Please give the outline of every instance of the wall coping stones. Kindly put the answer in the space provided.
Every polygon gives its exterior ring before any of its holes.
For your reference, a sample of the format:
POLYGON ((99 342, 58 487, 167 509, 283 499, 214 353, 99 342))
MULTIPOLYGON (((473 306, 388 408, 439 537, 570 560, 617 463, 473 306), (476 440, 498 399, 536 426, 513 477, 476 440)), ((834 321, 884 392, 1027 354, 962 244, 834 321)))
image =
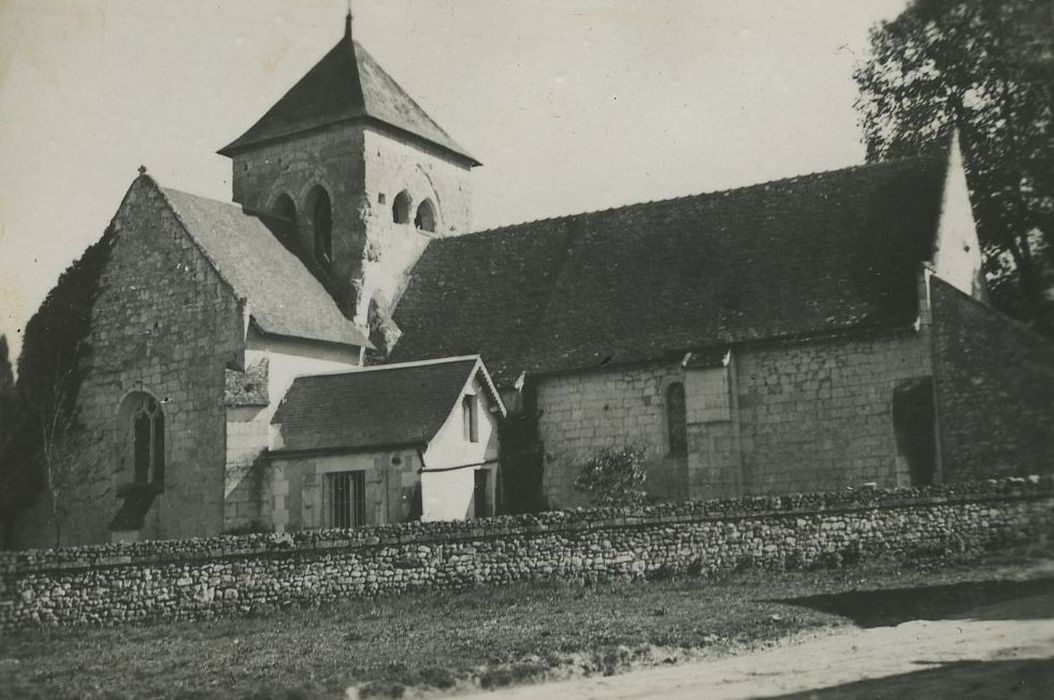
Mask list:
POLYGON ((1041 476, 1014 477, 936 486, 886 489, 872 488, 835 492, 749 497, 625 507, 580 508, 461 521, 414 522, 349 529, 306 530, 294 533, 260 533, 199 538, 118 543, 54 549, 0 552, 0 575, 83 570, 138 565, 196 564, 203 561, 363 549, 412 544, 427 545, 494 539, 522 535, 577 533, 614 528, 638 528, 710 521, 728 521, 769 517, 796 517, 852 511, 924 507, 957 503, 1040 499, 1054 496, 1054 473, 1041 476))

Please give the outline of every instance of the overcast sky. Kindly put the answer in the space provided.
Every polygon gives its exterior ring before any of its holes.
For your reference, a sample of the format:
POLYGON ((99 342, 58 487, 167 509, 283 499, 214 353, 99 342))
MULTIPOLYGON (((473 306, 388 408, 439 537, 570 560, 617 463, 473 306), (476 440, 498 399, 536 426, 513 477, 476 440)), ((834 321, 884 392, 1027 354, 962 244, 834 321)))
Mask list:
MULTIPOLYGON (((485 164, 473 173, 475 228, 714 190, 858 163, 864 158, 853 103, 852 66, 867 55, 867 28, 902 11, 904 0, 354 0, 355 36, 402 86, 464 147, 485 164)), ((17 351, 21 329, 62 270, 102 233, 141 163, 165 186, 230 201, 230 162, 214 152, 244 131, 342 36, 346 0, 0 0, 0 328, 17 351)))

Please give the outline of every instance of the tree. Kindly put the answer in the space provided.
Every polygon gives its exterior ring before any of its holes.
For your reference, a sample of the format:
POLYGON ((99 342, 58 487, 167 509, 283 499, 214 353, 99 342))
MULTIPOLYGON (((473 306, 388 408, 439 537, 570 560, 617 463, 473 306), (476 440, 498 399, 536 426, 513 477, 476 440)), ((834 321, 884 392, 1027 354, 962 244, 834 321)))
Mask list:
POLYGON ((853 73, 860 91, 857 103, 870 161, 917 154, 946 141, 954 128, 959 131, 975 215, 986 259, 986 271, 994 304, 1054 335, 1054 319, 1045 293, 1054 285, 1054 52, 1054 21, 1050 0, 915 0, 898 18, 873 28, 870 38, 872 56, 853 73))
MULTIPOLYGON (((0 334, 0 455, 4 452, 8 443, 15 431, 15 423, 18 417, 17 394, 14 381, 13 369, 9 357, 8 343, 5 335, 0 334)), ((0 489, 2 489, 4 472, 0 471, 0 489)))
POLYGON ((113 241, 113 229, 109 230, 65 271, 26 326, 22 350, 19 358, 17 386, 21 420, 16 432, 2 456, 6 504, 10 506, 9 512, 29 505, 42 488, 46 493, 57 546, 61 544, 68 518, 78 503, 92 496, 94 482, 103 477, 85 458, 87 448, 100 437, 89 434, 80 420, 78 395, 90 365, 91 347, 89 340, 94 302, 100 290, 102 272, 109 257, 113 241))
MULTIPOLYGON (((14 480, 5 457, 11 442, 18 431, 21 417, 7 340, 5 335, 0 335, 0 513, 7 514, 10 510, 9 506, 14 492, 14 480)), ((0 520, 0 528, 5 540, 2 544, 6 545, 6 537, 11 523, 5 517, 0 520)))
POLYGON ((583 465, 575 482, 575 487, 579 490, 589 493, 594 503, 603 506, 633 505, 644 501, 647 495, 643 487, 646 480, 646 473, 644 467, 646 453, 644 449, 637 447, 626 447, 622 448, 609 448, 602 451, 583 465))
POLYGON ((38 430, 39 460, 43 470, 43 484, 47 492, 50 518, 53 527, 55 547, 61 546, 71 516, 76 508, 90 500, 96 484, 102 479, 102 475, 87 458, 90 446, 94 441, 79 420, 78 410, 69 399, 76 394, 70 388, 77 380, 77 367, 69 367, 64 373, 56 375, 49 394, 38 393, 35 401, 29 402, 27 407, 38 430))

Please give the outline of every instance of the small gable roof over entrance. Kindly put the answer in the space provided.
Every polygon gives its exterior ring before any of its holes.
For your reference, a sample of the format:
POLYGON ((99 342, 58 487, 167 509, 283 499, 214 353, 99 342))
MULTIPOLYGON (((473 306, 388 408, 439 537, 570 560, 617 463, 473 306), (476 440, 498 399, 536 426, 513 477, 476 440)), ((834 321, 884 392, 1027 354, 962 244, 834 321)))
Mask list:
POLYGON ((479 356, 467 356, 426 362, 377 366, 340 374, 302 376, 294 381, 271 421, 279 430, 280 443, 273 452, 380 448, 392 446, 425 445, 433 438, 450 414, 471 379, 478 376, 487 389, 493 403, 503 413, 504 407, 479 356))
POLYGON ((161 193, 187 233, 238 297, 246 300, 252 320, 264 333, 363 347, 372 347, 368 339, 339 309, 333 299, 320 283, 295 256, 284 247, 260 219, 244 212, 240 207, 166 188, 158 187, 161 193))
POLYGON ((521 372, 551 372, 670 357, 689 350, 737 342, 912 322, 917 314, 916 282, 921 262, 930 258, 940 215, 947 157, 946 153, 798 177, 743 188, 533 222, 429 242, 392 317, 404 334, 390 357, 394 361, 471 352, 483 355, 500 385, 514 381, 521 372))
POLYGON ((247 147, 333 124, 356 120, 375 120, 434 145, 471 165, 479 165, 478 161, 452 139, 396 82, 361 45, 352 40, 349 32, 248 130, 218 153, 231 156, 247 147))

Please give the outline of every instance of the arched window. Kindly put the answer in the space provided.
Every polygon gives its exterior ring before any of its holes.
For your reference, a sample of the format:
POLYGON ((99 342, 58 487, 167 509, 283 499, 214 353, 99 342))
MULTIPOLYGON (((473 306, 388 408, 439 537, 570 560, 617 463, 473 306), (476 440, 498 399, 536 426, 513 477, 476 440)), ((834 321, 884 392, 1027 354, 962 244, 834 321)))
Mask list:
POLYGON ((408 192, 404 190, 397 195, 394 200, 392 209, 393 221, 400 224, 409 223, 410 219, 410 214, 412 203, 412 199, 408 192))
POLYGON ((683 384, 674 382, 667 387, 665 400, 669 456, 685 456, 687 452, 687 430, 685 392, 683 384))
POLYGON ((430 200, 426 199, 419 205, 414 221, 415 227, 420 230, 432 232, 436 231, 436 218, 434 208, 430 200))
POLYGON ((328 193, 320 186, 316 186, 308 196, 307 203, 312 216, 311 223, 312 227, 315 253, 317 259, 324 264, 329 264, 332 259, 332 224, 333 226, 331 203, 328 193))
POLYGON ((137 483, 150 483, 161 484, 164 480, 165 456, 165 436, 164 415, 160 404, 150 395, 144 392, 134 392, 124 399, 119 414, 127 463, 132 480, 137 483))
POLYGON ((296 207, 291 197, 286 194, 281 194, 275 201, 272 207, 271 214, 282 222, 282 235, 290 239, 294 237, 296 230, 297 222, 296 207))

